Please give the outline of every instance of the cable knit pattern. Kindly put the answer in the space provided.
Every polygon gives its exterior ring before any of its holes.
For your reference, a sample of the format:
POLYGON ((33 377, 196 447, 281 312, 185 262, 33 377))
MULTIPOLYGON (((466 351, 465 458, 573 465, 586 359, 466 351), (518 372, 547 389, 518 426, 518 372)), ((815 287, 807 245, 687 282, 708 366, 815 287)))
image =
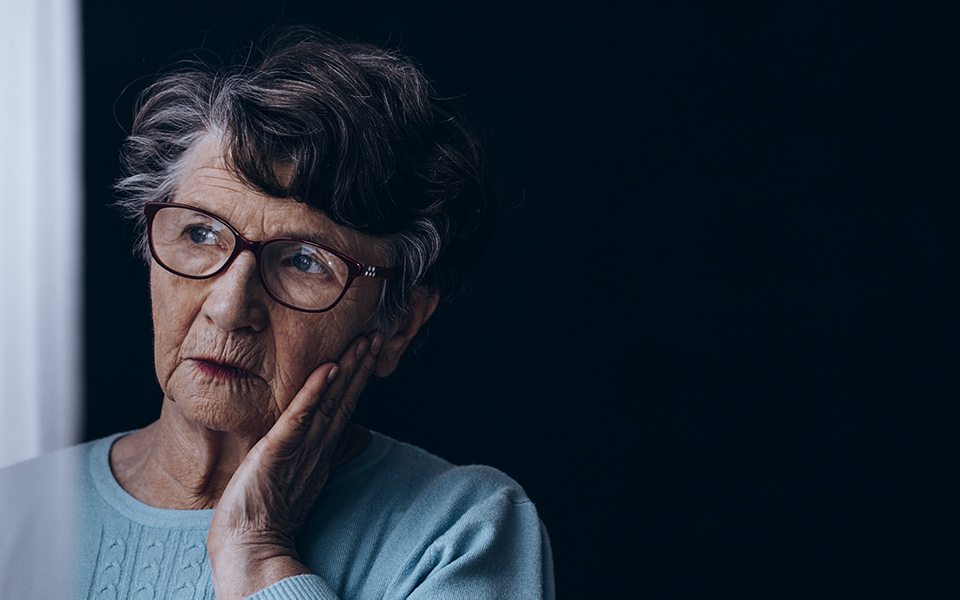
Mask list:
MULTIPOLYGON (((370 446, 357 458, 332 472, 297 542, 301 562, 314 573, 285 579, 255 594, 251 600, 327 600, 346 599, 415 600, 552 599, 554 595, 550 544, 534 507, 518 485, 498 470, 480 466, 456 467, 417 448, 374 434, 370 446)), ((60 598, 99 600, 214 600, 206 539, 214 510, 168 510, 147 506, 120 488, 109 467, 109 449, 118 436, 114 436, 0 471, 0 595, 15 589, 18 600, 60 598), (53 550, 71 546, 76 548, 72 568, 69 559, 49 563, 53 550)))
POLYGON ((119 524, 113 521, 101 528, 99 550, 90 589, 87 597, 92 600, 157 600, 161 599, 196 600, 214 597, 208 592, 206 583, 210 578, 210 570, 205 547, 205 532, 197 530, 183 532, 148 527, 129 521, 118 527, 111 527, 119 524))
POLYGON ((127 547, 124 536, 113 536, 101 535, 100 548, 100 558, 96 570, 90 597, 100 600, 118 600, 121 596, 120 588, 127 556, 127 547))

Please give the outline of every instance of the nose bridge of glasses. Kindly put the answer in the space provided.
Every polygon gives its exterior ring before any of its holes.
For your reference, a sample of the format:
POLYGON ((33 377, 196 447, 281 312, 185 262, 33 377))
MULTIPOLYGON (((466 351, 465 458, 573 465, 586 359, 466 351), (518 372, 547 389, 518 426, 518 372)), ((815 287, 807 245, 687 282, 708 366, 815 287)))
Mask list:
POLYGON ((254 266, 258 273, 257 279, 264 285, 266 284, 263 277, 261 262, 261 249, 265 242, 249 240, 231 227, 230 229, 234 238, 234 248, 224 266, 223 270, 230 268, 239 258, 243 251, 250 251, 254 262, 254 266))
POLYGON ((238 254, 244 250, 250 250, 255 255, 259 255, 259 249, 263 242, 250 240, 237 231, 232 225, 225 223, 232 234, 233 235, 235 248, 233 253, 238 254))

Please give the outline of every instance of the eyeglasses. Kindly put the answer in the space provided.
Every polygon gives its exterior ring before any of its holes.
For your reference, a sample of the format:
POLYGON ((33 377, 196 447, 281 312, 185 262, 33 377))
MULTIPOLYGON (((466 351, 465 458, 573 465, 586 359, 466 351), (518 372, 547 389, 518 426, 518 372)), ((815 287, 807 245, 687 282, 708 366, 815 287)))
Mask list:
POLYGON ((330 310, 339 302, 357 277, 389 278, 393 276, 392 268, 366 265, 332 248, 301 239, 283 237, 257 241, 248 240, 226 221, 211 213, 195 207, 168 202, 147 202, 144 209, 148 225, 148 235, 151 253, 159 265, 171 273, 190 279, 203 279, 213 277, 226 270, 240 252, 248 249, 254 254, 261 283, 269 296, 282 305, 299 311, 315 313, 330 310))

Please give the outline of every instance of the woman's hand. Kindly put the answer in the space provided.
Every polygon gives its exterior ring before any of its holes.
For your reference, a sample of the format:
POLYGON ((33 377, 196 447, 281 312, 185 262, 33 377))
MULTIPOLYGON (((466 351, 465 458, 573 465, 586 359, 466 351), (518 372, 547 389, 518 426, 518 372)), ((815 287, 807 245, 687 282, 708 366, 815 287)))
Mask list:
POLYGON ((244 598, 284 578, 311 572, 299 562, 294 543, 332 468, 338 442, 353 412, 357 400, 374 368, 382 340, 378 333, 371 342, 361 336, 348 347, 338 364, 326 363, 315 370, 269 432, 252 448, 227 485, 217 505, 208 534, 207 547, 211 562, 214 588, 218 599, 244 598))

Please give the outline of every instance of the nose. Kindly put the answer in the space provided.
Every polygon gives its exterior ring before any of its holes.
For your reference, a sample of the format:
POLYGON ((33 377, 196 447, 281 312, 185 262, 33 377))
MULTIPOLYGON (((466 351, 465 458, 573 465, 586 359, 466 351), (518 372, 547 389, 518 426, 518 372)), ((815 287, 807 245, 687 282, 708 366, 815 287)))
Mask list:
POLYGON ((268 320, 267 304, 269 299, 259 279, 255 256, 248 249, 239 253, 225 271, 208 280, 210 286, 203 305, 204 316, 224 331, 234 331, 246 329, 254 331, 261 331, 266 327, 268 320))

